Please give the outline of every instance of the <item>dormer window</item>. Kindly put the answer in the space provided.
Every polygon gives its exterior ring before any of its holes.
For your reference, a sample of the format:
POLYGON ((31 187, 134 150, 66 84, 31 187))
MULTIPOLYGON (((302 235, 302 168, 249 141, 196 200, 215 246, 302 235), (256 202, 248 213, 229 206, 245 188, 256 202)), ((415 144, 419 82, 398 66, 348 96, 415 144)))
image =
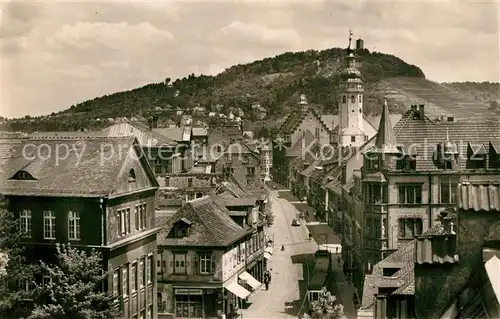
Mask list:
POLYGON ((35 180, 35 179, 30 173, 20 170, 22 171, 18 171, 11 179, 16 180, 35 180))
POLYGON ((405 155, 401 157, 403 158, 398 159, 396 163, 397 169, 399 170, 403 170, 407 171, 412 170, 416 170, 416 161, 415 157, 407 155, 405 155))
POLYGON ((168 237, 179 238, 184 238, 189 236, 190 234, 190 228, 192 224, 192 223, 189 219, 185 218, 181 218, 180 220, 176 222, 168 237))
POLYGON ((128 182, 135 182, 136 180, 136 175, 134 169, 130 169, 128 177, 128 182))
POLYGON ((486 149, 482 143, 469 143, 468 146, 468 153, 466 167, 468 169, 485 169, 486 167, 486 159, 487 153, 486 149))
POLYGON ((366 169, 377 169, 380 167, 380 163, 378 155, 372 153, 368 153, 367 156, 365 156, 364 164, 366 169))

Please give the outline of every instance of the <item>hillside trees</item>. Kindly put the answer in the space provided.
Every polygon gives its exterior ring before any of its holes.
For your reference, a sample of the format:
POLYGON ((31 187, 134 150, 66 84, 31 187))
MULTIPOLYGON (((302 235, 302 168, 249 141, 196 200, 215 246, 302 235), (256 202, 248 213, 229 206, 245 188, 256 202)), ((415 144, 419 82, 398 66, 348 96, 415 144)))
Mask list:
POLYGON ((326 288, 323 288, 321 292, 317 301, 312 302, 312 308, 309 314, 304 314, 301 319, 348 319, 344 313, 343 306, 339 304, 335 304, 336 297, 331 294, 326 288))

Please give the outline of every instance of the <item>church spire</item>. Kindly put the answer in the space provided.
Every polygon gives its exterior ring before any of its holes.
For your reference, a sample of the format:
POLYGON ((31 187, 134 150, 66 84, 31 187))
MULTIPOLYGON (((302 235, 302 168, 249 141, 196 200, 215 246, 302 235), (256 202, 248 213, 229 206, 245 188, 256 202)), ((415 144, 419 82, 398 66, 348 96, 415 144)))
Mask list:
POLYGON ((377 134, 375 144, 378 152, 386 154, 397 154, 400 152, 397 147, 396 139, 392 124, 390 120, 390 116, 386 99, 385 98, 377 134))

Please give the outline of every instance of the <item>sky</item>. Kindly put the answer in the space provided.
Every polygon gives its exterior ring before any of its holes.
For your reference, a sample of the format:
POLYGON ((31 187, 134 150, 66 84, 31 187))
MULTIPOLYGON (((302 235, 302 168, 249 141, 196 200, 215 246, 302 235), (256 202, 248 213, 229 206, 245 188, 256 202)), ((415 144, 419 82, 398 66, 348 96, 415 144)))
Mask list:
POLYGON ((174 79, 194 73, 214 75, 235 64, 245 63, 286 52, 348 46, 348 28, 353 28, 354 36, 363 38, 367 49, 395 55, 409 63, 419 66, 430 80, 441 82, 448 81, 486 81, 499 82, 499 2, 445 1, 338 1, 154 1, 110 1, 56 1, 4 2, 0 3, 1 89, 0 117, 16 117, 44 115, 63 110, 74 104, 103 95, 135 88, 170 77, 174 79))

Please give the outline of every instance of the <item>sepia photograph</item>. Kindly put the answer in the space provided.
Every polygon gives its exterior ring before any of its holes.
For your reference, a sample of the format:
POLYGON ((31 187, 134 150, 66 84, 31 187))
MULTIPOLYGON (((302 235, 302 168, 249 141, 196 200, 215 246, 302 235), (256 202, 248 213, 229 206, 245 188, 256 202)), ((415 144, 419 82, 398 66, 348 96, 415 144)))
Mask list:
POLYGON ((494 0, 177 0, 0 0, 0 319, 479 319, 500 318, 500 1, 494 0))

